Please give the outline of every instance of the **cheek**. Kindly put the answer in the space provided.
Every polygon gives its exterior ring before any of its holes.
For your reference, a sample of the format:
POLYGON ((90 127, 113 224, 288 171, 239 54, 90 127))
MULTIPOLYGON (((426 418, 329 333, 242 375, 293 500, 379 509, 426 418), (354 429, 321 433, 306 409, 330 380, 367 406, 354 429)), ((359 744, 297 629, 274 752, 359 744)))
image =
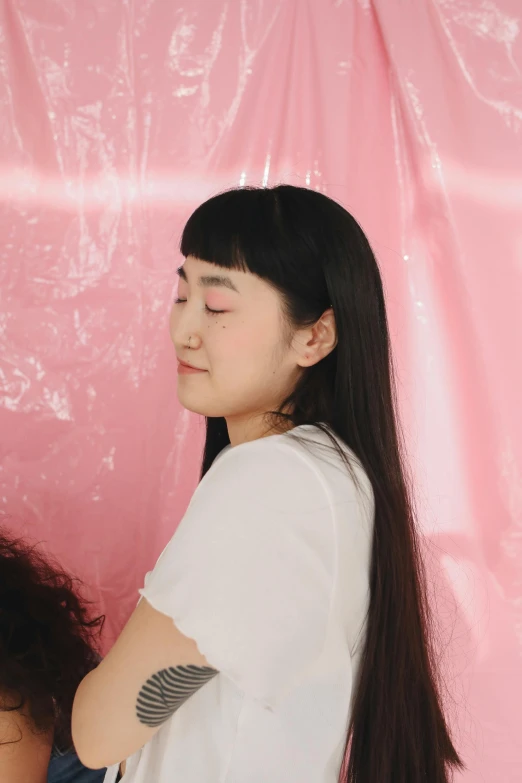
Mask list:
POLYGON ((173 307, 170 312, 169 321, 169 330, 171 339, 174 339, 175 331, 177 327, 178 322, 178 318, 175 307, 173 307))
POLYGON ((216 351, 220 356, 241 366, 245 364, 257 364, 262 363, 269 350, 270 343, 265 333, 257 326, 244 322, 232 328, 224 327, 213 341, 216 351))
POLYGON ((212 364, 214 376, 224 384, 234 387, 236 391, 250 389, 261 389, 266 383, 267 379, 272 381, 280 366, 274 350, 273 336, 267 334, 267 329, 253 328, 250 324, 226 334, 227 329, 223 329, 223 339, 212 353, 212 364))

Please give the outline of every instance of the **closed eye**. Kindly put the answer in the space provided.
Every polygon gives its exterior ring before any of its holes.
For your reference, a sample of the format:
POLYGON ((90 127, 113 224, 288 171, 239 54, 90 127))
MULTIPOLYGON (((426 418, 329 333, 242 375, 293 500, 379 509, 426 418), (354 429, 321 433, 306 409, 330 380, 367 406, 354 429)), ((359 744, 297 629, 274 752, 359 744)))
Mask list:
MULTIPOLYGON (((205 305, 205 309, 207 313, 215 315, 218 314, 222 314, 226 312, 227 311, 214 310, 205 305)), ((177 298, 174 302, 174 304, 177 304, 184 303, 187 301, 177 298)))

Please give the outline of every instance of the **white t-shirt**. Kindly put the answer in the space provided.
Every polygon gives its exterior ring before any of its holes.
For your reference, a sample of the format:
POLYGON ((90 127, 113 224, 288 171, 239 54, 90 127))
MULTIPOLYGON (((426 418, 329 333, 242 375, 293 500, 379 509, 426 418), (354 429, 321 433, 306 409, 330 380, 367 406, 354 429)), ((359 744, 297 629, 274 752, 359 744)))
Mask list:
MULTIPOLYGON (((306 447, 293 440, 293 433, 319 444, 331 444, 327 436, 311 424, 286 432, 224 449, 198 485, 182 521, 140 591, 153 607, 172 618, 182 633, 194 639, 211 666, 220 672, 182 705, 143 748, 128 759, 124 783, 337 783, 348 727, 354 685, 364 644, 373 525, 374 503, 370 482, 351 451, 345 448, 362 486, 360 492, 334 448, 306 447)), ((114 783, 117 765, 108 769, 104 783, 114 783)))

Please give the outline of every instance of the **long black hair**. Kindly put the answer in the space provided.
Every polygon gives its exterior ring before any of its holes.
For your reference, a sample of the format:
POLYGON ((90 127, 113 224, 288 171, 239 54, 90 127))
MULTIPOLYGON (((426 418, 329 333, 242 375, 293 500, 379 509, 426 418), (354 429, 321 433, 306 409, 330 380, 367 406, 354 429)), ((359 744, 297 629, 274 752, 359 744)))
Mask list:
POLYGON ((54 734, 54 747, 63 752, 72 748, 71 727, 71 713, 75 693, 81 681, 98 663, 100 658, 98 648, 104 616, 93 617, 89 605, 79 591, 80 582, 47 557, 33 544, 12 535, 5 529, 0 528, 0 710, 26 710, 36 731, 54 734))
MULTIPOLYGON (((338 203, 318 192, 286 184, 271 188, 238 188, 219 194, 199 206, 187 221, 181 240, 181 253, 227 268, 251 272, 270 284, 281 296, 283 315, 289 331, 312 326, 331 305, 335 314, 338 342, 331 354, 304 371, 292 392, 276 410, 266 413, 275 430, 307 424, 317 425, 326 433, 353 476, 353 470, 337 440, 343 441, 357 456, 372 483, 375 505, 369 600, 364 651, 353 701, 344 761, 338 780, 348 783, 447 783, 452 768, 465 768, 453 744, 443 710, 440 675, 433 644, 433 622, 427 599, 427 581, 398 421, 392 358, 383 287, 379 268, 367 238, 356 220, 338 203)), ((206 474, 219 452, 229 443, 226 421, 221 417, 207 417, 201 477, 206 474)))

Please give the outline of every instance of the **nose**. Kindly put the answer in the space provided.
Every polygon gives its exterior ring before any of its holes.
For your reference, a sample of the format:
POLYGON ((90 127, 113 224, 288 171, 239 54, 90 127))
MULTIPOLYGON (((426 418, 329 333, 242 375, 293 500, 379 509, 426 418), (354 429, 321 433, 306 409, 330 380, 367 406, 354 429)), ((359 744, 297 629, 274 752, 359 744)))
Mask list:
POLYGON ((198 347, 200 343, 199 334, 197 327, 189 313, 185 303, 182 308, 174 303, 171 310, 169 328, 171 340, 177 351, 188 347, 190 337, 190 348, 198 347))

